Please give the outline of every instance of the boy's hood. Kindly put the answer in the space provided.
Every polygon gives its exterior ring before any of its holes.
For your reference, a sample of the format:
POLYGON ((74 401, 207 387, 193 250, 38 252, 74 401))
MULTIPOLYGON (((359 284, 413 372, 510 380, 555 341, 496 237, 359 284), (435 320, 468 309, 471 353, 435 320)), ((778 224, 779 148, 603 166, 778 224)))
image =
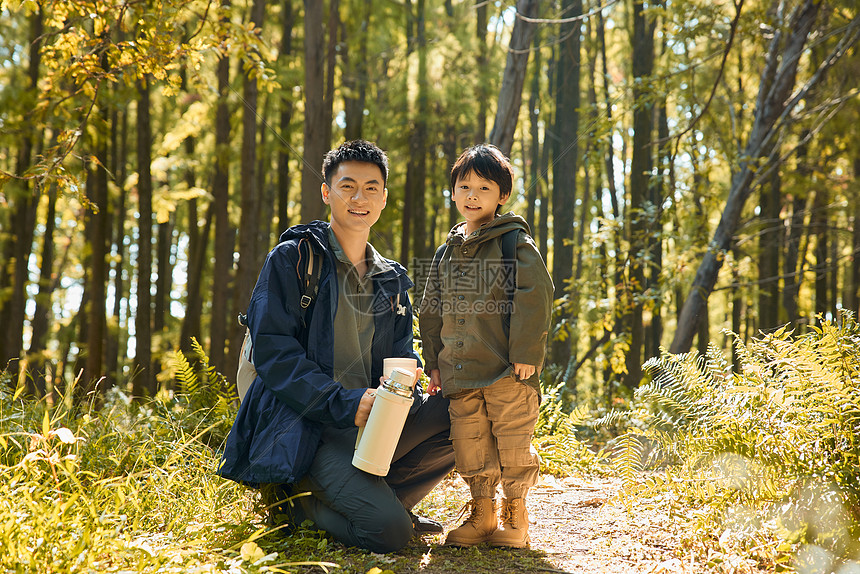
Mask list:
POLYGON ((474 242, 479 243, 495 238, 513 229, 521 229, 530 235, 530 229, 524 218, 512 212, 499 215, 489 222, 485 224, 478 230, 469 236, 464 238, 463 234, 466 223, 461 222, 454 226, 449 233, 446 240, 449 244, 474 242))

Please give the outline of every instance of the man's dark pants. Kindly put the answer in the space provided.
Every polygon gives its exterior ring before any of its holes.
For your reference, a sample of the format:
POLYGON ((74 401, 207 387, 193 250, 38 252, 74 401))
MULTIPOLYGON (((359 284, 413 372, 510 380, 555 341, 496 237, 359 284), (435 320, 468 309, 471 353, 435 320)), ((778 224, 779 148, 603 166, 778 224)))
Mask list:
POLYGON ((321 442, 308 474, 291 489, 293 493, 311 492, 310 496, 298 496, 293 519, 299 522, 307 518, 345 544, 364 548, 381 553, 395 551, 405 546, 412 536, 413 528, 409 510, 422 499, 454 468, 447 398, 425 395, 418 409, 407 418, 388 476, 382 477, 371 475, 351 465, 358 428, 344 429, 325 428, 321 442))

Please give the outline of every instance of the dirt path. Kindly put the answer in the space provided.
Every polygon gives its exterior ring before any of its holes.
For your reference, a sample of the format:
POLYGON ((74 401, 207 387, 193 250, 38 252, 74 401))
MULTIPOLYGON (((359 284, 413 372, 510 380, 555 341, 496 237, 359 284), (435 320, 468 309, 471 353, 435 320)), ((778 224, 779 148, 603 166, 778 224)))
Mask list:
MULTIPOLYGON (((452 548, 441 546, 445 536, 441 535, 414 541, 403 558, 388 566, 393 572, 445 573, 450 572, 527 572, 649 574, 701 572, 703 567, 683 558, 688 553, 681 548, 672 522, 668 517, 649 511, 627 512, 615 497, 620 488, 620 481, 600 478, 570 478, 556 481, 553 477, 542 477, 541 482, 530 493, 527 504, 531 523, 531 548, 519 550, 496 549, 483 546, 471 548, 452 548), (417 553, 421 554, 418 565, 408 558, 418 558, 417 553)), ((439 485, 418 510, 443 521, 447 530, 459 525, 458 510, 469 497, 467 487, 458 477, 439 485)))

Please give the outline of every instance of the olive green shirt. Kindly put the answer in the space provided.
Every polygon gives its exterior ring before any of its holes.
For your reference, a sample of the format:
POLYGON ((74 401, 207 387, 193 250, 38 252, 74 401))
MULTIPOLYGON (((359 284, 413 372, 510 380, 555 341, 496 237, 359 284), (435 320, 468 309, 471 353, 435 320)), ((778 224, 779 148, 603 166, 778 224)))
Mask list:
POLYGON ((524 219, 510 212, 495 218, 467 237, 463 233, 464 222, 455 226, 448 235, 446 248, 437 268, 430 271, 420 308, 419 323, 426 371, 440 369, 443 395, 449 396, 462 390, 485 387, 504 377, 514 375, 513 363, 519 363, 536 366, 536 373, 524 382, 539 391, 538 377, 544 361, 553 300, 553 283, 524 219), (501 236, 509 230, 517 230, 516 267, 516 286, 512 300, 508 299, 504 284, 505 275, 501 247, 501 236), (507 315, 510 319, 509 330, 504 326, 507 315))
POLYGON ((334 338, 334 351, 333 378, 346 389, 368 388, 371 384, 372 344, 375 329, 372 308, 374 295, 373 276, 389 270, 390 266, 368 242, 366 248, 365 257, 368 264, 368 269, 364 276, 360 277, 356 268, 346 255, 333 231, 329 228, 329 244, 336 261, 336 271, 338 287, 337 310, 333 321, 334 338))

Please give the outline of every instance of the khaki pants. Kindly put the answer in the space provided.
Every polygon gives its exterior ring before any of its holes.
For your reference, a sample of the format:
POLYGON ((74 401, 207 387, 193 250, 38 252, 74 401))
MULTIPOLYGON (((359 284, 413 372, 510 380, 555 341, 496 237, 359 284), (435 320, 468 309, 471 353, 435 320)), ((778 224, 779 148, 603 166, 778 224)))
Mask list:
POLYGON ((510 377, 506 377, 486 387, 463 391, 450 396, 449 412, 451 421, 451 437, 454 448, 456 469, 470 487, 472 497, 495 497, 496 488, 500 481, 505 498, 519 498, 525 496, 529 488, 535 484, 539 473, 540 459, 531 443, 538 414, 538 395, 534 389, 510 377))

